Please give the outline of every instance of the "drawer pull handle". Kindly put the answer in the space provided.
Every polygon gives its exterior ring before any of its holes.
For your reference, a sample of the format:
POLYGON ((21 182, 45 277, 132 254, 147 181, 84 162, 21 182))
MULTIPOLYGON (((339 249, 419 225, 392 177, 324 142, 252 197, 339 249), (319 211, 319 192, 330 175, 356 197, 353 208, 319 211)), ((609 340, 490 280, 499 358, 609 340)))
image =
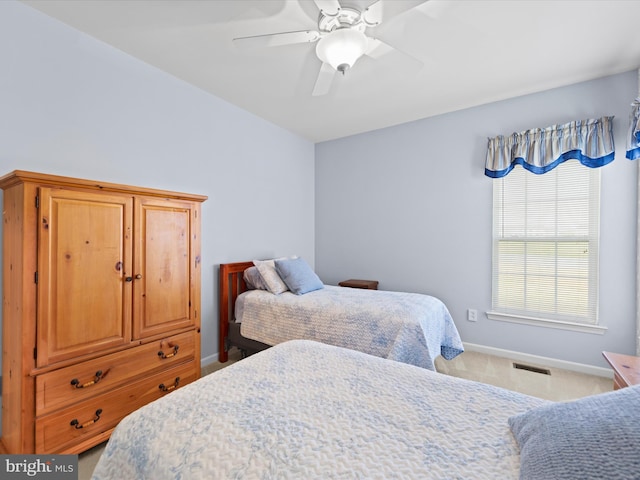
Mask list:
POLYGON ((98 409, 95 413, 95 417, 91 420, 81 425, 77 419, 73 419, 70 423, 70 425, 75 427, 75 429, 81 429, 89 426, 93 424, 99 420, 102 413, 102 409, 98 409))
POLYGON ((174 356, 178 353, 179 346, 177 345, 176 344, 173 348, 173 352, 168 354, 165 354, 162 350, 158 351, 158 355, 161 359, 165 359, 170 358, 174 356))
POLYGON ((176 377, 174 384, 167 387, 163 383, 159 385, 159 389, 163 392, 169 392, 175 389, 179 386, 180 377, 176 377))
POLYGON ((102 372, 104 371, 98 370, 95 374, 95 375, 94 379, 86 383, 82 384, 80 384, 79 380, 76 378, 72 379, 70 383, 73 386, 77 389, 84 388, 86 388, 93 385, 98 383, 98 382, 107 375, 102 372))

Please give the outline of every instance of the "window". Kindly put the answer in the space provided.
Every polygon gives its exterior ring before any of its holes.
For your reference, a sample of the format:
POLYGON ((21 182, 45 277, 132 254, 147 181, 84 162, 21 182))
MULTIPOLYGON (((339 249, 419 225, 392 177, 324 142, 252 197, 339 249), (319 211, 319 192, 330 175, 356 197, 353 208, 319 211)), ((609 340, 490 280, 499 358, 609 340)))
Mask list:
POLYGON ((494 180, 493 213, 494 217, 493 234, 492 311, 488 318, 535 323, 539 321, 560 324, 598 325, 598 259, 600 180, 600 169, 586 167, 576 160, 568 160, 543 175, 536 175, 520 167, 514 168, 509 175, 494 180))

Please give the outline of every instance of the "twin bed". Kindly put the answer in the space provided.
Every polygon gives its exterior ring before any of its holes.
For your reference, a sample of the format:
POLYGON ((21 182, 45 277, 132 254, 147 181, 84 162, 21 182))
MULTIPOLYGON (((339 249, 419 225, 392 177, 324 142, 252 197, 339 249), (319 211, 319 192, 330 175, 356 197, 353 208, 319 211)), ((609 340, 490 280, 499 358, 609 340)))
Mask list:
POLYGON ((181 388, 129 415, 116 427, 94 471, 93 480, 236 479, 441 479, 534 480, 639 479, 640 466, 640 385, 568 403, 554 403, 484 384, 440 374, 423 368, 309 340, 294 340, 269 348, 181 388))
MULTIPOLYGON (((489 385, 435 373, 432 360, 439 354, 455 356, 462 349, 445 307, 434 299, 423 303, 421 298, 366 295, 367 291, 336 287, 302 295, 247 292, 242 273, 252 262, 221 265, 221 355, 232 345, 255 354, 172 392, 125 417, 115 429, 93 473, 92 480, 237 479, 368 479, 415 478, 423 479, 580 480, 600 478, 627 480, 640 478, 640 385, 567 403, 554 403, 489 385), (266 343, 245 337, 240 328, 252 316, 267 310, 269 322, 277 315, 295 318, 303 336, 321 331, 325 341, 286 338, 292 325, 276 323, 277 327, 255 335, 266 343), (302 315, 296 297, 314 298, 320 310, 302 315), (308 317, 326 312, 335 335, 320 322, 311 324, 308 317), (349 300, 351 315, 331 304, 344 295, 349 300), (378 297, 388 306, 379 314, 378 297), (286 308, 272 306, 275 296, 286 308), (234 322, 236 310, 243 324, 234 322), (353 323, 354 331, 342 327, 353 323), (378 307, 371 309, 365 306, 371 302, 378 307), (406 340, 413 334, 419 341, 406 340)), ((250 327, 251 336, 261 327, 250 327)))
POLYGON ((314 340, 433 370, 435 358, 441 355, 446 359, 452 359, 464 350, 456 327, 444 303, 434 297, 422 294, 337 287, 328 285, 301 295, 286 291, 276 295, 267 290, 249 289, 244 279, 244 272, 255 265, 252 261, 220 265, 220 361, 226 361, 229 349, 234 346, 249 354, 289 340, 300 339, 314 340))
POLYGON ((242 360, 180 389, 124 419, 113 434, 94 472, 93 480, 120 479, 225 479, 229 478, 268 479, 338 478, 384 479, 473 478, 502 479, 517 478, 519 465, 518 447, 509 432, 506 417, 543 404, 540 400, 438 374, 424 369, 306 340, 284 343, 242 360))

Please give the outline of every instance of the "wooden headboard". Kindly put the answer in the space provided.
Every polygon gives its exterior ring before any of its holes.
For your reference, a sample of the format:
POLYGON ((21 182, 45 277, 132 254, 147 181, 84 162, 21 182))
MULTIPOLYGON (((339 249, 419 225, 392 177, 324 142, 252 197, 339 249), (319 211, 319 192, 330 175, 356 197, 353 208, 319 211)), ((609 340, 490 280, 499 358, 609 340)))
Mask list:
POLYGON ((228 359, 228 354, 226 348, 225 341, 228 335, 229 327, 229 322, 233 320, 233 316, 235 308, 235 303, 237 296, 247 290, 243 277, 243 271, 254 265, 252 261, 242 262, 224 264, 220 264, 219 275, 220 288, 219 309, 219 362, 226 362, 228 359))

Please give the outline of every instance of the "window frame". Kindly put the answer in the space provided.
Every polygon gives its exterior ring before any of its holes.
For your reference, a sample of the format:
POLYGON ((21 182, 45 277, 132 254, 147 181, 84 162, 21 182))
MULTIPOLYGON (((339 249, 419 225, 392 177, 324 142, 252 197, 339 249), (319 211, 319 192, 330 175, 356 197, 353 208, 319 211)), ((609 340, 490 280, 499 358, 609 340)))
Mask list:
MULTIPOLYGON (((561 162, 556 168, 543 175, 556 175, 544 179, 555 181, 552 220, 543 225, 556 229, 554 234, 540 233, 540 228, 535 235, 528 232, 527 220, 523 221, 525 230, 518 235, 505 235, 503 205, 511 200, 505 197, 509 191, 504 182, 516 182, 524 182, 524 185, 516 184, 525 190, 520 200, 525 208, 532 203, 529 189, 536 186, 535 181, 542 175, 537 175, 518 167, 507 176, 493 180, 493 190, 492 267, 492 310, 486 313, 489 319, 592 333, 603 334, 607 329, 599 325, 598 311, 599 282, 598 278, 600 191, 600 169, 586 167, 575 161, 561 162), (527 288, 527 279, 541 276, 527 273, 526 259, 528 254, 525 247, 540 242, 551 242, 557 246, 565 242, 589 242, 587 257, 587 299, 588 313, 584 315, 566 315, 557 311, 557 301, 559 297, 557 293, 558 279, 562 279, 564 275, 559 274, 558 259, 563 260, 562 256, 554 255, 555 269, 552 277, 555 284, 554 294, 547 297, 553 301, 555 311, 551 313, 517 307, 501 304, 500 287, 499 280, 504 271, 500 269, 499 247, 503 241, 523 245, 522 267, 513 271, 514 276, 521 276, 521 303, 531 296, 527 288), (582 206, 588 213, 588 226, 586 234, 562 235, 558 233, 558 175, 577 170, 568 170, 578 168, 588 179, 587 191, 582 193, 582 206), (585 193, 588 204, 584 205, 585 193)), ((510 224, 506 226, 507 230, 514 231, 510 224)), ((544 190, 539 182, 537 191, 544 190)), ((535 195, 536 190, 531 190, 531 195, 535 195)), ((538 303, 548 305, 543 302, 538 299, 538 303)))

